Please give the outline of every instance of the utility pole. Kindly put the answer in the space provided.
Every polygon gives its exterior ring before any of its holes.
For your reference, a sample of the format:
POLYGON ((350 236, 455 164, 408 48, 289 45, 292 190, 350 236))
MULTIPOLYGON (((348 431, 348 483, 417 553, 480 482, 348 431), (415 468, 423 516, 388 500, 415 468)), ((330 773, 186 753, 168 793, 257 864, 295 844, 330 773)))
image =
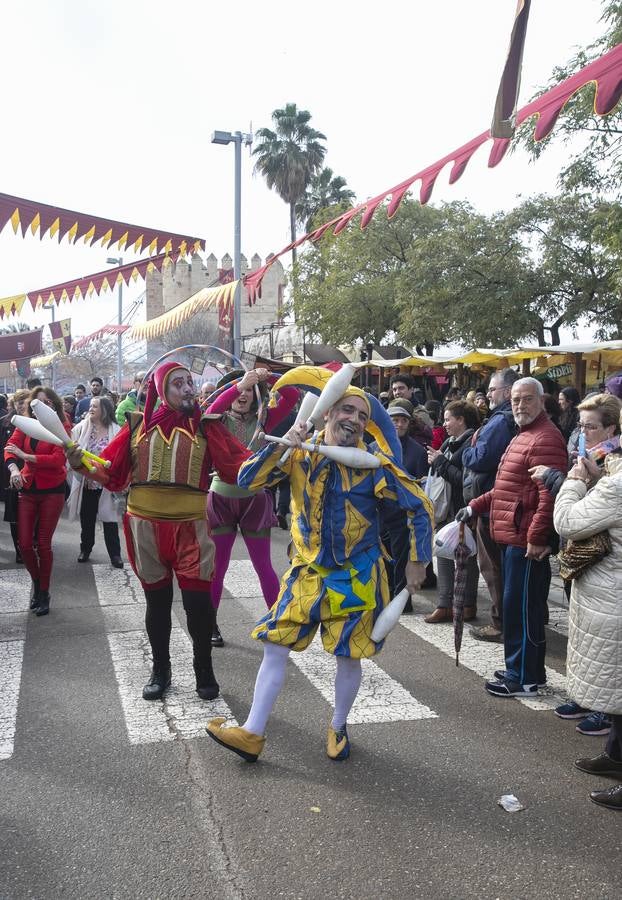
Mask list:
MULTIPOLYGON (((122 371, 123 367, 122 346, 122 334, 120 329, 117 335, 117 393, 120 397, 122 390, 122 371)), ((118 324, 120 327, 123 323, 123 279, 119 277, 118 286, 118 324)), ((117 265, 120 267, 123 265, 123 258, 108 258, 106 263, 117 265)))
POLYGON ((233 355, 239 359, 241 350, 241 152, 242 144, 251 147, 253 137, 252 134, 245 134, 239 131, 235 132, 214 131, 212 135, 212 143, 226 145, 233 142, 235 146, 234 165, 234 279, 237 283, 234 299, 232 350, 233 355))

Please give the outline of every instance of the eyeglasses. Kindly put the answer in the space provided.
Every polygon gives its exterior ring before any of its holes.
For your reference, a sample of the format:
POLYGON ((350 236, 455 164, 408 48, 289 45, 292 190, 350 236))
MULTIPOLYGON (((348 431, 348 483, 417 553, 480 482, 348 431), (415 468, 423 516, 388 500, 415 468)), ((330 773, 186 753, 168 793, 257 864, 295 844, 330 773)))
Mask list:
POLYGON ((579 429, 581 430, 588 431, 592 431, 604 428, 603 424, 585 423, 579 423, 579 429))

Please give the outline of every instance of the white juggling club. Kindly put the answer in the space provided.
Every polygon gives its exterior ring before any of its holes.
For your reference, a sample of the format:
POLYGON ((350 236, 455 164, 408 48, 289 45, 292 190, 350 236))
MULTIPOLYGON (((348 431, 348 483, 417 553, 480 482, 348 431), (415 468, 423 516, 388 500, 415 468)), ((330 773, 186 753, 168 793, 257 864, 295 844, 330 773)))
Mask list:
POLYGON ((315 404, 309 417, 307 430, 310 431, 315 427, 320 427, 323 423, 323 419, 325 414, 343 395, 349 386, 356 371, 356 367, 353 364, 349 363, 343 365, 339 371, 332 375, 325 385, 315 404))
MULTIPOLYGON (((295 420, 294 425, 299 425, 302 423, 308 423, 311 419, 311 415, 319 398, 310 392, 306 392, 302 400, 295 420)), ((285 462, 291 453, 291 447, 284 452, 279 461, 281 465, 285 462)), ((307 426, 307 431, 311 430, 307 426)))
POLYGON ((30 406, 35 416, 44 427, 58 438, 64 446, 68 441, 71 442, 66 430, 59 418, 56 412, 40 400, 35 399, 31 401, 30 406))
MULTIPOLYGON (((46 428, 36 419, 18 415, 14 415, 11 421, 13 425, 25 434, 34 439, 47 442, 58 446, 71 447, 77 445, 69 439, 65 433, 66 441, 62 440, 46 428)), ((82 464, 90 471, 94 470, 92 463, 82 455, 82 464)), ((39 401, 31 401, 34 403, 39 401)))
POLYGON ((371 639, 376 642, 383 640, 397 624, 410 595, 406 587, 391 600, 380 614, 377 619, 372 630, 371 639))
MULTIPOLYGON (((77 443, 69 437, 65 428, 56 412, 41 401, 35 399, 31 401, 30 406, 34 414, 40 423, 50 432, 57 437, 64 446, 69 449, 77 447, 77 443)), ((93 468, 88 466, 86 460, 89 459, 93 460, 107 467, 111 464, 87 450, 82 449, 82 457, 84 465, 88 468, 93 468)))
POLYGON ((62 441, 41 424, 37 419, 19 415, 14 415, 11 420, 11 423, 22 432, 33 439, 43 441, 60 446, 64 445, 62 441))
MULTIPOLYGON (((321 444, 313 444, 306 442, 301 442, 301 448, 312 452, 317 452, 337 462, 352 468, 367 468, 371 469, 380 467, 380 460, 372 454, 358 448, 353 448, 336 446, 321 444)), ((265 441, 271 443, 277 443, 295 449, 293 445, 285 439, 270 435, 265 435, 265 441)))

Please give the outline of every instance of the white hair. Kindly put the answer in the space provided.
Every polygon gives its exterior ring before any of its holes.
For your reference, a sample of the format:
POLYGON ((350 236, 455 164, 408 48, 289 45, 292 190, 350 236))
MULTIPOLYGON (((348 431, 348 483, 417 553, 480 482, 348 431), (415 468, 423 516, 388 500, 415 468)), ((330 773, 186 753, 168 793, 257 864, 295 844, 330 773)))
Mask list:
POLYGON ((523 377, 513 383, 512 388, 512 393, 516 387, 517 388, 524 386, 535 386, 537 395, 541 397, 544 395, 544 389, 542 383, 536 379, 532 377, 523 377))

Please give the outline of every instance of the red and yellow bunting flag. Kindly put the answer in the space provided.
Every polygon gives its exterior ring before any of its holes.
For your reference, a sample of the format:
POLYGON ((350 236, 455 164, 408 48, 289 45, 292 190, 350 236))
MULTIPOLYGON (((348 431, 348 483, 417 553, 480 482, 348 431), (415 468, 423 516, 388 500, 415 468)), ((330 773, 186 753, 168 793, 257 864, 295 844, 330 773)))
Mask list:
POLYGON ((64 301, 69 302, 75 299, 85 298, 114 288, 120 280, 127 284, 140 278, 144 279, 147 273, 156 270, 161 271, 162 267, 170 264, 178 259, 180 254, 171 254, 165 254, 131 263, 82 277, 82 278, 31 291, 26 294, 0 299, 0 317, 18 314, 22 307, 24 300, 28 299, 34 309, 51 302, 57 305, 64 301))
POLYGON ((28 228, 34 236, 38 231, 41 239, 47 232, 51 238, 58 236, 59 243, 66 235, 70 244, 81 238, 89 245, 99 241, 101 246, 106 248, 116 244, 119 250, 130 249, 137 253, 146 252, 152 254, 174 252, 185 254, 205 249, 205 240, 193 236, 140 226, 103 218, 0 193, 0 232, 9 221, 15 233, 20 229, 24 237, 28 228))
POLYGON ((18 295, 11 296, 0 300, 0 320, 4 319, 6 316, 19 315, 23 306, 23 305, 27 298, 27 294, 20 294, 18 295))

